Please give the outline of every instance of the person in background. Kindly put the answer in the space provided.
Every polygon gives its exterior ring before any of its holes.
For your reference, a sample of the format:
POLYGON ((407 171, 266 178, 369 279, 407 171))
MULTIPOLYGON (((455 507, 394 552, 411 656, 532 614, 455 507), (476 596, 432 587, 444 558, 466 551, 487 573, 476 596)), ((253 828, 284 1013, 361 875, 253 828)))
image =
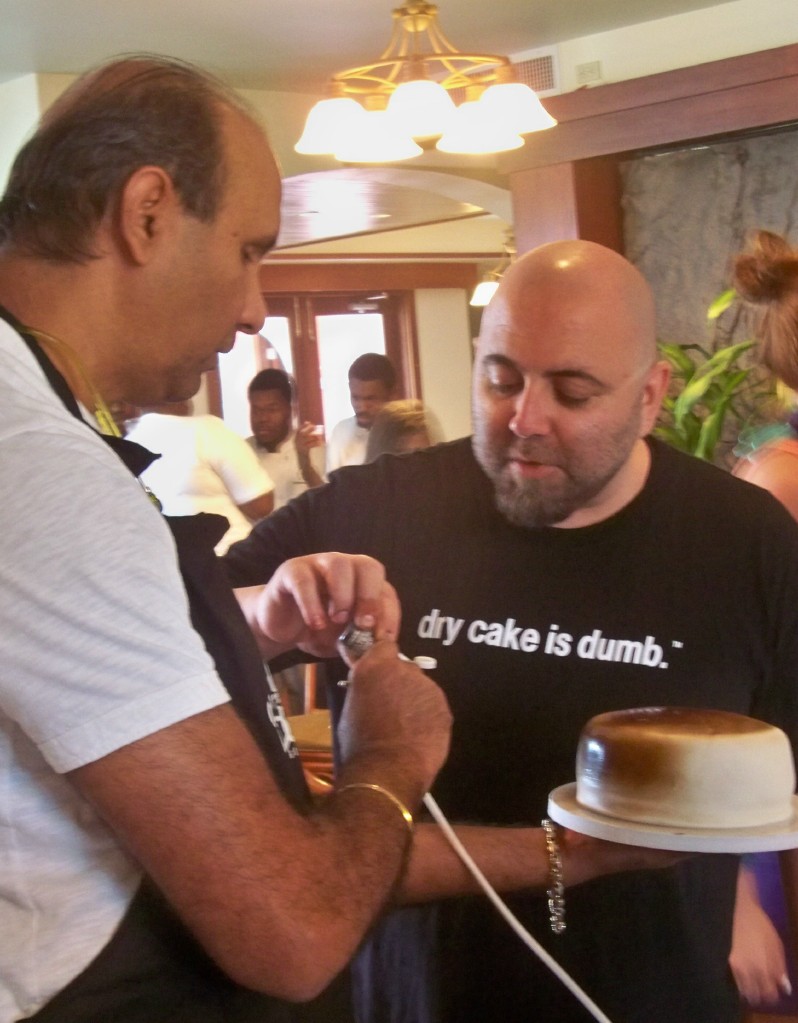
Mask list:
MULTIPOLYGON (((764 365, 790 390, 798 391, 798 247, 792 247, 786 239, 769 231, 759 231, 753 237, 749 251, 738 255, 735 265, 734 285, 737 291, 759 314, 757 328, 759 354, 764 365)), ((798 520, 798 417, 792 415, 782 428, 780 436, 748 453, 735 468, 735 475, 769 489, 798 520)))
MULTIPOLYGON (((764 1009, 796 1012, 798 1000, 791 992, 797 973, 792 951, 788 962, 787 949, 794 949, 786 912, 778 858, 773 854, 746 857, 741 868, 731 964, 739 987, 749 1005, 764 1009)), ((757 331, 760 359, 776 378, 794 392, 798 387, 798 251, 785 238, 765 230, 754 233, 749 250, 736 256, 733 281, 736 291, 758 315, 757 331)), ((798 418, 794 411, 778 431, 768 427, 764 443, 752 444, 734 467, 734 475, 769 491, 798 520, 798 418)))
POLYGON ((3 656, 0 689, 0 1023, 252 1023, 288 1023, 294 1002, 311 998, 338 975, 384 906, 405 864, 413 816, 449 748, 450 714, 438 686, 396 654, 399 607, 380 565, 368 558, 321 553, 283 566, 271 585, 234 596, 212 547, 222 527, 213 515, 165 520, 136 478, 153 456, 120 436, 107 405, 125 400, 139 406, 188 400, 240 331, 256 334, 265 317, 259 265, 279 231, 280 177, 264 131, 234 92, 193 66, 147 55, 113 60, 74 82, 53 104, 14 161, 0 208, 0 573, 3 656), (268 690, 262 660, 299 646, 313 655, 332 656, 341 629, 352 620, 381 638, 353 669, 342 730, 341 770, 323 806, 312 805, 278 698, 268 690))
MULTIPOLYGON (((798 526, 772 496, 649 436, 668 383, 668 366, 658 359, 653 296, 641 274, 619 254, 585 240, 545 244, 512 263, 484 314, 473 367, 473 437, 345 469, 260 523, 224 559, 236 585, 263 583, 285 558, 320 549, 365 553, 382 561, 403 605, 400 644, 405 655, 430 655, 454 716, 452 750, 431 792, 488 879, 508 893, 510 908, 615 1023, 737 1023, 742 1007, 729 965, 738 860, 732 856, 699 855, 659 870, 630 845, 598 876, 607 847, 575 845, 573 833, 555 829, 564 862, 566 930, 551 934, 546 841, 541 825, 552 789, 573 782, 579 734, 592 715, 624 708, 654 706, 714 707, 772 721, 798 743, 798 628, 798 526)), ((420 825, 397 901, 405 903, 375 928, 357 956, 354 985, 360 1023, 526 1023, 530 1020, 585 1023, 589 1015, 522 943, 477 889, 433 826, 420 825)))
POLYGON ((370 463, 384 453, 398 454, 421 449, 443 441, 443 433, 436 417, 422 402, 416 399, 405 399, 386 403, 376 416, 368 437, 365 462, 370 463))
POLYGON ((252 435, 247 440, 274 484, 274 508, 280 508, 298 494, 324 483, 325 451, 323 439, 314 424, 306 422, 294 429, 294 389, 291 379, 283 370, 271 368, 260 371, 248 385, 248 395, 252 435))
POLYGON ((396 374, 393 366, 386 356, 375 353, 367 353, 354 360, 348 371, 348 382, 351 402, 355 415, 339 422, 333 429, 328 439, 327 452, 327 474, 344 465, 362 464, 365 459, 367 440, 376 415, 383 406, 390 400, 396 385, 396 374))
POLYGON ((140 410, 140 417, 127 424, 126 438, 161 456, 140 475, 142 480, 160 502, 164 513, 170 516, 187 516, 203 512, 224 516, 229 527, 214 548, 218 555, 224 554, 231 544, 248 535, 253 523, 269 514, 274 509, 274 483, 244 440, 214 415, 193 415, 193 407, 190 401, 149 405, 140 410))

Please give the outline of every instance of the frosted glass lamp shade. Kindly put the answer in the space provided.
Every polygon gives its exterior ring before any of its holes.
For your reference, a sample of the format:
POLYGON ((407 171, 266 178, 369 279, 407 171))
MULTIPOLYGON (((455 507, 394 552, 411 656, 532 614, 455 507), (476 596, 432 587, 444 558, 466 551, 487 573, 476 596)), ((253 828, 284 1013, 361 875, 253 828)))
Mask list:
POLYGON ((505 129, 521 135, 546 129, 554 126, 558 123, 544 108, 535 92, 523 83, 511 82, 492 85, 486 89, 479 101, 490 118, 500 122, 505 129))
POLYGON ((495 278, 481 280, 475 288, 469 303, 472 307, 482 307, 487 306, 499 286, 499 280, 495 278))
POLYGON ((455 106, 448 92, 439 83, 426 79, 418 79, 400 84, 391 95, 386 108, 397 131, 415 138, 431 137, 441 135, 447 128, 455 113, 455 106))
POLYGON ((390 163, 404 160, 420 155, 423 151, 410 137, 397 134, 393 129, 387 110, 364 111, 356 133, 340 140, 334 151, 335 158, 342 162, 351 163, 390 163))
POLYGON ((363 130, 359 126, 366 113, 357 101, 344 97, 324 99, 316 103, 309 113, 302 136, 294 147, 296 152, 309 155, 333 154, 343 138, 363 130))
POLYGON ((463 102, 456 110, 449 129, 443 134, 436 144, 436 148, 444 152, 463 154, 486 154, 513 150, 523 146, 523 138, 490 114, 489 110, 482 106, 481 99, 463 102))

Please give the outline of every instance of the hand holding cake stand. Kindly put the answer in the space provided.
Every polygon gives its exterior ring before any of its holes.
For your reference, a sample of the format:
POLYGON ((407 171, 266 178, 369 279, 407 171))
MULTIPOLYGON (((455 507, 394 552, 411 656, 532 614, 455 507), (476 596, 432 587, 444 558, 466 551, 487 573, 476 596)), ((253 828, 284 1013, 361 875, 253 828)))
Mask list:
POLYGON ((688 853, 748 853, 798 848, 798 799, 795 795, 795 772, 789 740, 779 728, 732 712, 690 708, 655 707, 612 712, 592 718, 582 731, 577 752, 576 781, 551 791, 547 810, 551 820, 577 833, 619 844, 688 853))

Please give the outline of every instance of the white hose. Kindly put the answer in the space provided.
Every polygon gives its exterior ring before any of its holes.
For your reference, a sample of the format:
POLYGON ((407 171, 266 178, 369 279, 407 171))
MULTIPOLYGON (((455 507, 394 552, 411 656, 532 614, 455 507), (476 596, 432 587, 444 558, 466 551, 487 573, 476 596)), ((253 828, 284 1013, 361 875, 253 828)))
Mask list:
POLYGON ((461 842, 431 794, 427 793, 423 801, 427 809, 440 828, 456 853, 498 911, 511 928, 572 993, 599 1023, 611 1023, 611 1021, 563 968, 551 956, 523 926, 492 887, 461 842))

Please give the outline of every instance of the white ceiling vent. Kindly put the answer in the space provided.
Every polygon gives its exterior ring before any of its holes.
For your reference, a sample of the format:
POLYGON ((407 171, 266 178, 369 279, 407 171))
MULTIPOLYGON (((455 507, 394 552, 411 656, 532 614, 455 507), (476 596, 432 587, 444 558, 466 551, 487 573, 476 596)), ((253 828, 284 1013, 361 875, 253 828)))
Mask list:
POLYGON ((559 94, 561 90, 560 85, 560 75, 556 47, 548 47, 526 52, 513 59, 513 67, 519 81, 529 86, 541 97, 559 94))
MULTIPOLYGON (((541 97, 559 94, 561 90, 559 66, 556 47, 550 47, 526 51, 511 58, 512 66, 518 81, 529 86, 541 97)), ((466 97, 465 87, 451 89, 452 99, 458 104, 464 101, 466 97)))
MULTIPOLYGON (((510 58, 512 67, 518 81, 529 86, 541 97, 560 94, 560 75, 556 47, 551 47, 528 51, 510 58)), ((450 94, 454 102, 459 105, 466 99, 466 87, 450 89, 450 94)))

